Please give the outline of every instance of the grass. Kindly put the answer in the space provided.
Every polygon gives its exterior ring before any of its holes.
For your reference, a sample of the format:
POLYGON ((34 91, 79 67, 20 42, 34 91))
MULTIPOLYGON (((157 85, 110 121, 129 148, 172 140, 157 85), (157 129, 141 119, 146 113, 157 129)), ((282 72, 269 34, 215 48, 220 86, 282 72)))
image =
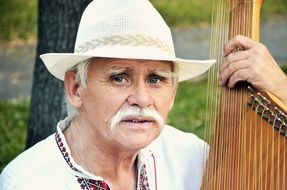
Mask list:
POLYGON ((37 0, 1 0, 0 3, 0 41, 7 40, 15 40, 19 39, 24 40, 28 40, 31 38, 35 39, 36 37, 37 12, 37 0))
POLYGON ((203 23, 209 23, 211 19, 211 11, 212 5, 211 0, 156 0, 151 0, 152 3, 157 9, 161 14, 166 21, 169 26, 180 27, 185 27, 197 25, 203 23))
POLYGON ((26 135, 28 123, 29 106, 29 102, 28 98, 23 100, 1 100, 0 103, 0 145, 1 143, 0 150, 0 171, 2 171, 3 167, 11 160, 17 156, 20 152, 24 150, 25 146, 26 139, 26 135))
MULTIPOLYGON (((0 41, 37 39, 36 38, 37 10, 37 0, 0 0, 0 41)), ((176 27, 184 27, 197 26, 202 24, 206 24, 210 23, 211 17, 212 0, 151 0, 152 4, 157 8, 168 24, 169 26, 176 27)), ((287 14, 287 0, 266 0, 263 6, 262 14, 265 19, 275 14, 287 14)))
POLYGON ((198 82, 184 82, 179 85, 177 94, 174 106, 169 116, 168 121, 169 124, 183 131, 192 132, 203 138, 204 134, 205 114, 205 106, 206 96, 207 84, 206 80, 198 82))
POLYGON ((285 0, 265 0, 262 6, 262 15, 263 19, 266 19, 271 16, 275 14, 287 14, 287 1, 285 0))
POLYGON ((285 64, 282 64, 281 68, 286 75, 287 73, 287 63, 283 63, 285 64))

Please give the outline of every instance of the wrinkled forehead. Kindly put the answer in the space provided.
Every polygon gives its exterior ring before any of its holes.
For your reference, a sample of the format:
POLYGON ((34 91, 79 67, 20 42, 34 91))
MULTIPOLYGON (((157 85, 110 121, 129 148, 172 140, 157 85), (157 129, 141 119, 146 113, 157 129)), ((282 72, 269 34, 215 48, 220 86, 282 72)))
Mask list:
POLYGON ((173 72, 175 70, 173 62, 169 61, 157 60, 134 59, 130 59, 112 58, 100 58, 96 57, 98 58, 91 58, 89 61, 91 65, 91 67, 100 67, 105 70, 105 69, 109 69, 125 67, 132 67, 136 69, 144 66, 150 69, 151 70, 164 70, 173 72))

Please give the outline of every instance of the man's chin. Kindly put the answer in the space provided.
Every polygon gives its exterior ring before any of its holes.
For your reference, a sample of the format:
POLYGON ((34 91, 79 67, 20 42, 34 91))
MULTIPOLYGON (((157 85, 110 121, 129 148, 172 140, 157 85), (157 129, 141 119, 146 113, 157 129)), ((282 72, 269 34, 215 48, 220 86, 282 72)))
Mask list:
POLYGON ((138 151, 146 147, 150 144, 152 143, 152 141, 156 138, 146 138, 139 136, 134 136, 136 137, 132 137, 128 139, 121 144, 127 149, 138 151))
POLYGON ((163 126, 159 126, 158 123, 154 123, 146 124, 148 123, 142 124, 132 124, 124 122, 118 125, 114 131, 115 138, 117 138, 121 144, 122 144, 126 147, 128 147, 131 149, 141 149, 146 147, 160 135, 163 126))

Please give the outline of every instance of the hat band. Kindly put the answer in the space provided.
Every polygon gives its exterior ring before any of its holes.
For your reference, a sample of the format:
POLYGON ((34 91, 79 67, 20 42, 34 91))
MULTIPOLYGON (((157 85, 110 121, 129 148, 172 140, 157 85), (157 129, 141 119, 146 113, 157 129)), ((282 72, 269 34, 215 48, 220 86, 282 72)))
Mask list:
POLYGON ((169 54, 174 54, 174 51, 170 49, 168 45, 160 40, 159 38, 153 38, 150 36, 138 34, 136 35, 125 34, 127 35, 116 35, 92 40, 84 43, 80 45, 75 49, 75 53, 85 53, 94 49, 97 48, 105 46, 113 46, 117 45, 124 46, 134 46, 141 47, 139 46, 146 47, 156 47, 169 54))

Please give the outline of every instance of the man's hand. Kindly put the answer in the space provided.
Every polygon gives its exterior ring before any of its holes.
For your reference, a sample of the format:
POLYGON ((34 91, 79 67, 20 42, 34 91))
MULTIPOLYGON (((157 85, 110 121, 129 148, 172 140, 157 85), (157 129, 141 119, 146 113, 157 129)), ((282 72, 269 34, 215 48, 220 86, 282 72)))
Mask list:
POLYGON ((256 89, 269 92, 275 95, 279 98, 287 105, 287 78, 276 62, 271 55, 266 47, 262 44, 252 40, 246 37, 238 35, 227 43, 224 48, 225 61, 220 67, 220 85, 226 85, 231 88, 234 87, 237 82, 242 81, 246 81, 250 83, 256 89))

